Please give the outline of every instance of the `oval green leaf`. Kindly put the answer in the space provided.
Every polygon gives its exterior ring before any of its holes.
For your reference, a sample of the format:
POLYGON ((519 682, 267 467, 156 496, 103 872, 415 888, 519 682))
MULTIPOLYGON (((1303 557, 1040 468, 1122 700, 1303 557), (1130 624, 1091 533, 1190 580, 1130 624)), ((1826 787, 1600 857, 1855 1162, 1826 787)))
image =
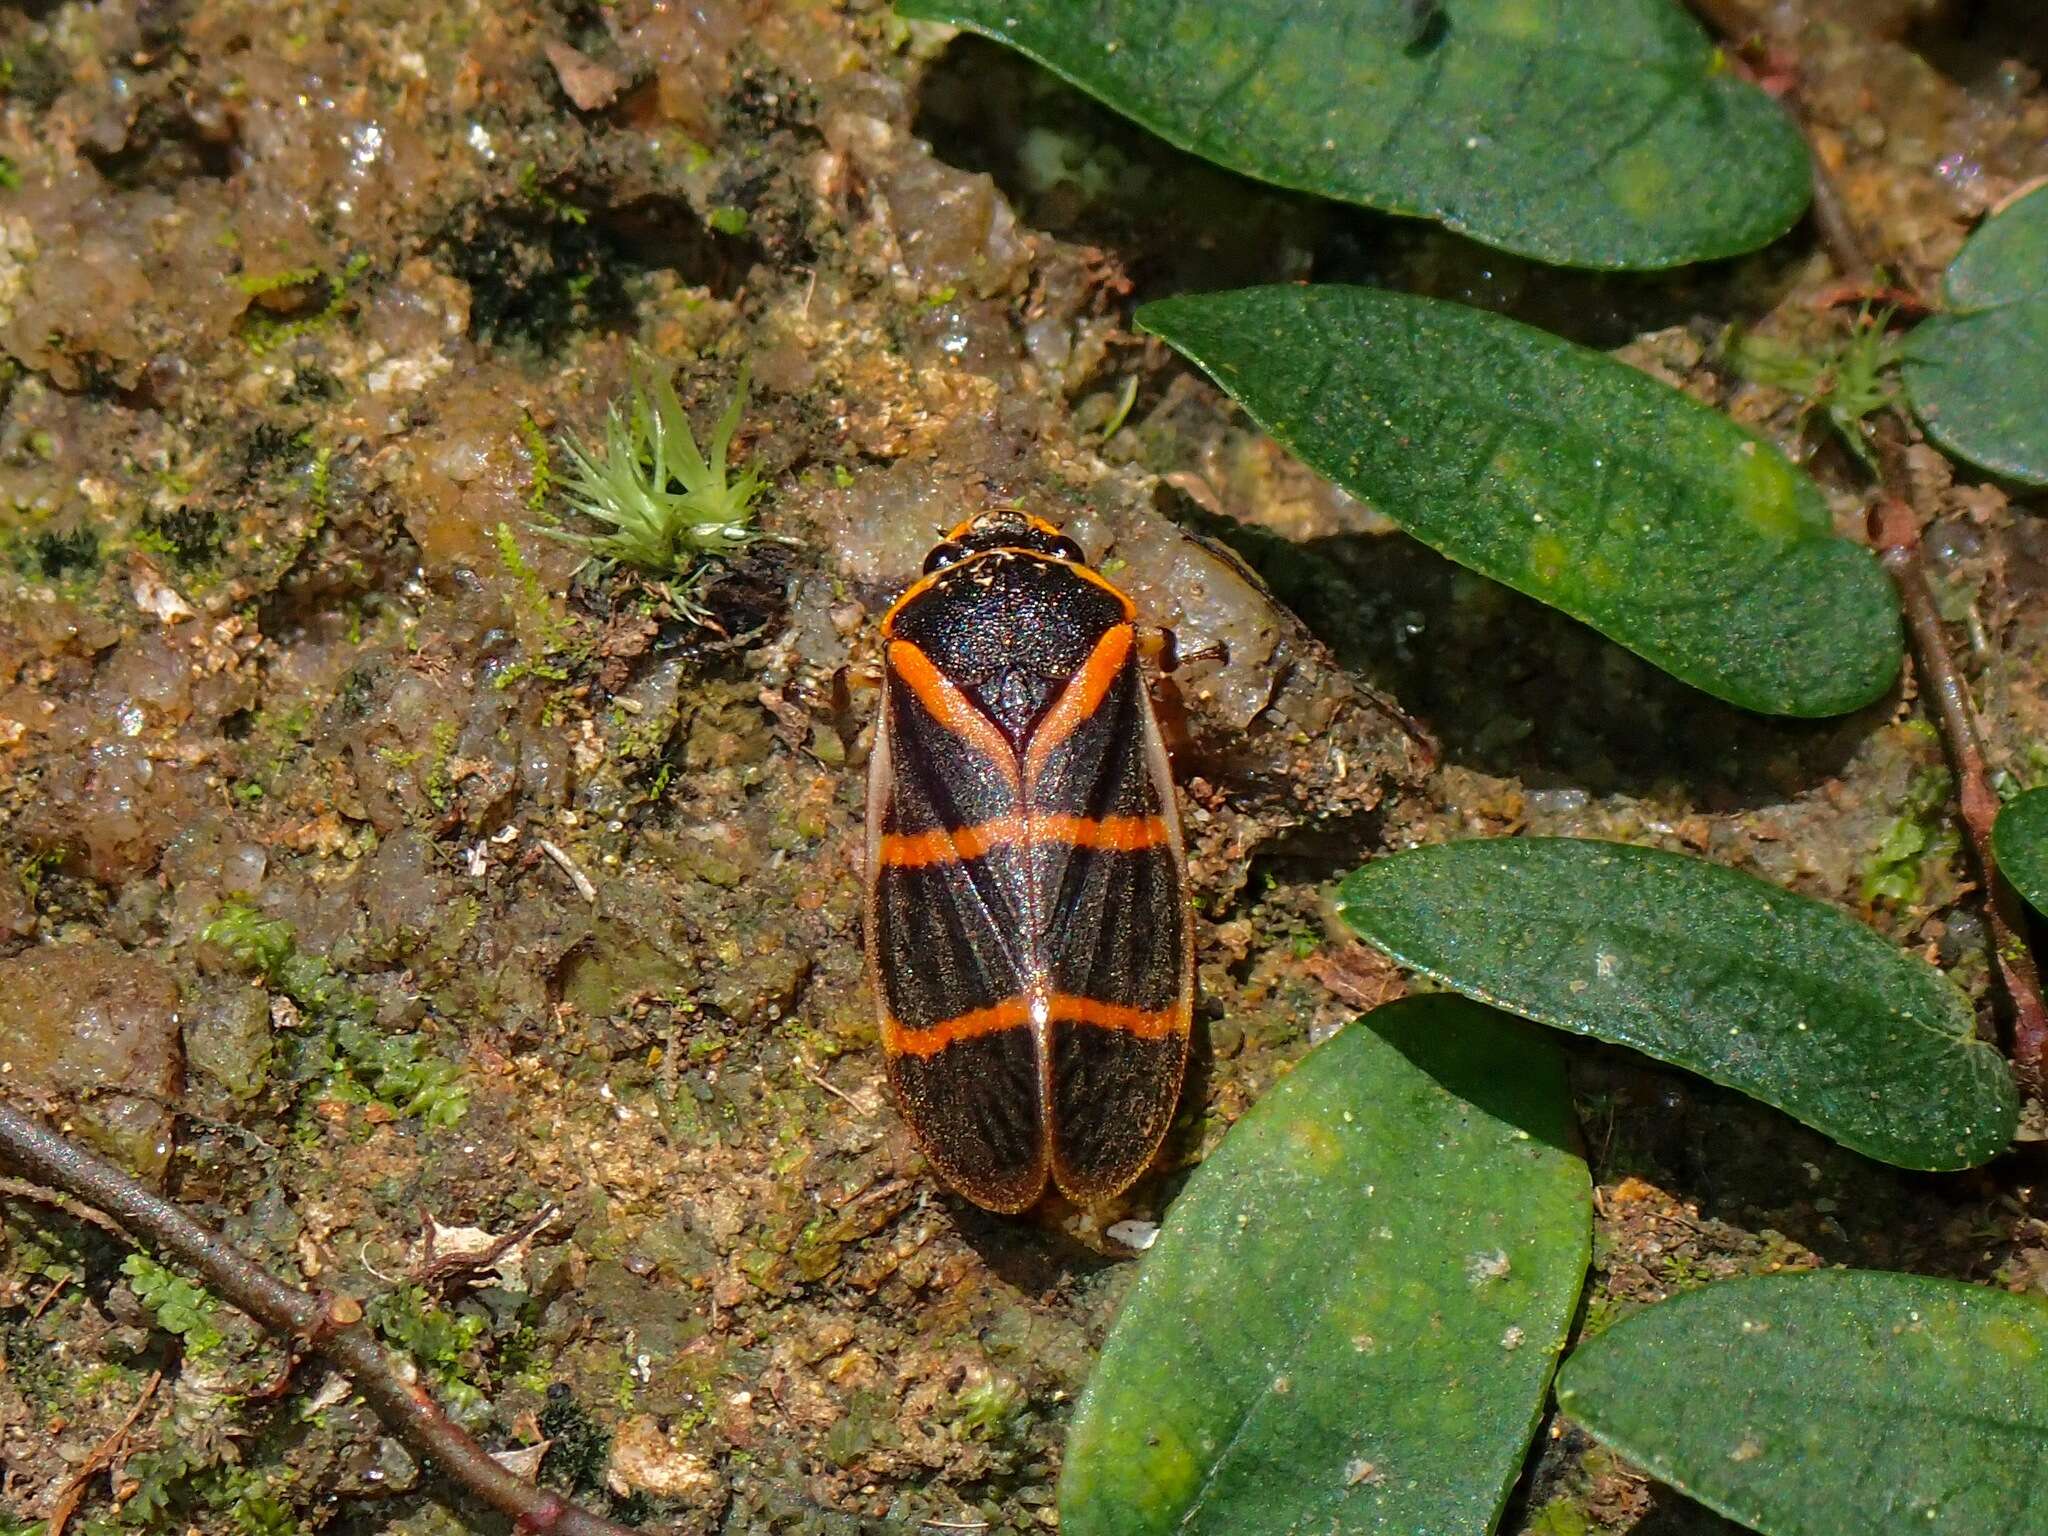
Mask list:
POLYGON ((2041 186, 1987 219, 1970 237, 1946 274, 1944 285, 1948 312, 1928 319, 1910 334, 1903 373, 1908 395, 1929 436, 1946 449, 1993 472, 2030 484, 2048 485, 2048 301, 2048 186, 2041 186))
POLYGON ((1573 1142, 1561 1054, 1528 1026, 1457 999, 1436 996, 1385 1007, 1316 1049, 1241 1120, 1176 1201, 1112 1332, 1071 1428, 1059 1497, 1065 1536, 1216 1536, 1490 1530, 1521 1467, 1589 1261, 1590 1182, 1573 1142))
POLYGON ((1688 683, 1729 702, 1765 713, 1820 717, 1861 707, 1890 687, 1903 654, 1895 593, 1872 554, 1834 535, 1827 507, 1813 483, 1770 445, 1675 390, 1611 358, 1506 318, 1449 303, 1372 289, 1325 285, 1272 287, 1168 299, 1142 306, 1136 321, 1196 361, 1294 455, 1449 558, 1570 614, 1688 683))
POLYGON ((1559 1405, 1597 1437, 1702 1504, 1769 1536, 2035 1536, 2048 1503, 2048 1303, 1953 1281, 1878 1272, 1828 1271, 1728 1281, 1650 1307, 1610 1327, 1574 1353, 1559 1375, 1559 1405))
POLYGON ((897 0, 900 14, 963 26, 1010 45, 1177 147, 1278 186, 1435 220, 1485 243, 1551 263, 1601 268, 1660 268, 1752 250, 1784 233, 1808 203, 1811 173, 1805 147, 1781 109, 1730 71, 1698 25, 1670 0, 1464 0, 1441 6, 1415 0, 1243 0, 1206 6, 1151 0, 897 0))
POLYGON ((1549 1025, 1633 1048, 1768 1103, 1864 1155, 1912 1170, 1952 1170, 1978 1165, 2005 1149, 2017 1127, 2018 1102, 2013 1076, 1999 1052, 1976 1038, 1969 1003, 1942 974, 1835 908, 1702 859, 1580 838, 1475 840, 1423 847, 1374 861, 1343 880, 1338 897, 1341 915, 1356 932, 1403 964, 1474 998, 1549 1025))
POLYGON ((2029 904, 2048 915, 2048 788, 2027 791, 2002 809, 1993 827, 1993 853, 2000 872, 2029 904))

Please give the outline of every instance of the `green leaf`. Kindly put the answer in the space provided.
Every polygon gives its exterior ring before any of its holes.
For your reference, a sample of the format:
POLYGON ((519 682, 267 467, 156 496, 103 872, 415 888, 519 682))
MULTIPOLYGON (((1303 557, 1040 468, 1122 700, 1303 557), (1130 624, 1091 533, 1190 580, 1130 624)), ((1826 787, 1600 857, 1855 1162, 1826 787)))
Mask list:
POLYGON ((1950 1280, 1878 1272, 1828 1271, 1728 1281, 1646 1309, 1616 1324, 1576 1351, 1559 1374, 1559 1405, 1597 1437, 1702 1503, 1768 1536, 2028 1536, 2041 1530, 2048 1486, 2048 1304, 1950 1280))
POLYGON ((1906 1168, 1947 1171, 1981 1164, 2005 1148, 2017 1128, 2017 1094, 2011 1072, 1996 1050, 1976 1038, 1969 1003, 1943 975, 1837 909, 1716 864, 1662 851, 1591 840, 1520 838, 1467 841, 1423 847, 1377 860, 1349 876, 1339 888, 1339 912, 1354 930, 1398 961, 1477 999, 1550 1025, 1629 1047, 1755 1097, 1867 1156, 1906 1168))
POLYGON ((1589 1260, 1590 1183, 1574 1144, 1560 1053, 1523 1025, 1459 1000, 1435 996, 1388 1006, 1319 1047, 1242 1119, 1177 1200, 1114 1328, 1072 1424, 1059 1496, 1065 1536, 1212 1536, 1490 1530, 1521 1467, 1589 1260))
POLYGON ((1747 709, 1820 717, 1853 709, 1883 694, 1899 670, 1901 639, 1894 591, 1872 554, 1834 535, 1827 507, 1811 481, 1768 444, 1686 396, 1615 360, 1494 314, 1408 295, 1335 285, 1260 288, 1163 300, 1141 307, 1136 320, 1203 366, 1267 431, 1303 461, 1450 558, 1576 617, 1686 682, 1747 709))
POLYGON ((1946 449, 1996 473, 2030 484, 2048 485, 2048 319, 2048 185, 2024 195, 1975 230, 1947 272, 1944 285, 1949 312, 1931 317, 1909 335, 1904 375, 1908 395, 1929 436, 1946 449))
POLYGON ((1236 0, 1230 4, 1186 4, 1171 0, 898 0, 901 15, 962 25, 1015 48, 1176 146, 1270 183, 1392 212, 1429 217, 1482 242, 1551 263, 1601 268, 1659 268, 1756 249, 1785 232, 1808 203, 1811 173, 1806 149, 1785 114, 1756 88, 1736 78, 1701 30, 1672 0, 1456 0, 1236 0))
POLYGON ((2026 791, 2001 810, 1993 827, 1993 852, 1999 870, 2026 901, 2043 913, 2048 913, 2048 787, 2026 791))

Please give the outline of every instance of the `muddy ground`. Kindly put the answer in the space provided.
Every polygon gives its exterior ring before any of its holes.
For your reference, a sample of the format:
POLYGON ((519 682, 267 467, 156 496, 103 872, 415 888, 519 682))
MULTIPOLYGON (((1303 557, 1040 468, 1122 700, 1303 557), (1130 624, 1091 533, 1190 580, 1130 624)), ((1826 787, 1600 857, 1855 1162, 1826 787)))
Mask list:
MULTIPOLYGON (((1911 690, 1831 723, 1771 723, 1715 705, 1574 624, 1451 566, 1292 464, 1196 374, 1127 325, 1133 304, 1164 293, 1302 276, 1388 283, 1502 310, 1620 354, 1771 433, 1829 487, 1844 532, 1859 527, 1868 482, 1824 426, 1728 366, 1728 326, 1822 347, 1832 324, 1809 301, 1834 276, 1807 227, 1749 259, 1650 278, 1554 273, 1429 229, 1267 191, 1171 153, 1001 50, 851 3, 272 4, 231 0, 75 0, 0 13, 0 1070, 287 1275, 360 1295, 480 1437, 623 1520, 714 1532, 1049 1528, 1064 1420, 1133 1269, 1106 1226, 1155 1218, 1232 1119, 1313 1042, 1402 983, 1329 921, 1327 882, 1382 848, 1460 834, 1591 833, 1701 852, 1851 908, 1985 997, 1982 927, 1945 809, 1941 748, 1911 690), (935 1186, 887 1101, 858 959, 859 847, 874 619, 942 525, 1009 499, 1063 522, 1186 648, 1228 647, 1180 673, 1172 697, 1200 913, 1199 1059, 1163 1167, 1113 1212, 992 1219, 935 1186), (639 357, 671 370, 702 426, 752 368, 740 448, 769 480, 759 542, 687 601, 536 533, 559 517, 563 432, 595 433, 639 357), (464 1256, 541 1224, 483 1269, 464 1256)), ((501 1529, 420 1468, 332 1381, 141 1265, 96 1228, 17 1191, 0 1196, 0 1532, 50 1516, 76 1483, 75 1532, 501 1529)), ((1880 1169, 1755 1105, 1627 1055, 1574 1044, 1576 1090, 1599 1191, 1592 1320, 1734 1273, 1847 1262, 2048 1288, 2048 1208, 2031 1148, 1959 1178, 1880 1169)), ((1758 8, 1855 213, 1926 287, 1985 208, 2048 166, 2048 41, 2021 1, 1789 0, 1758 8)), ((1917 449, 1937 576, 2007 784, 2043 779, 2048 540, 2032 506, 1917 449)), ((1677 1536, 1729 1529, 1554 1423, 1503 1530, 1677 1536)))

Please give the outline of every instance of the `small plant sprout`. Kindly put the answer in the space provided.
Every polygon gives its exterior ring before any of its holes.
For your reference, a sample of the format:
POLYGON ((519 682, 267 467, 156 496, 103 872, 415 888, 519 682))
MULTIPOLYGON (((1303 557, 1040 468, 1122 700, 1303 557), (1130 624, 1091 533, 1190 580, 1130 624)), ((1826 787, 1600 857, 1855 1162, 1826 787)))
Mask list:
POLYGON ((731 400, 710 435, 707 454, 700 452, 686 413, 666 372, 635 373, 631 398, 623 415, 616 403, 609 410, 602 442, 588 448, 571 434, 565 445, 571 468, 560 480, 561 493, 574 511, 604 527, 603 533, 538 526, 536 532, 585 550, 596 561, 628 565, 658 580, 694 577, 703 558, 729 554, 761 537, 752 522, 753 506, 766 484, 751 467, 732 472, 727 453, 747 396, 747 371, 743 364, 731 400))
POLYGON ((1888 332, 1893 312, 1889 307, 1873 316, 1867 307, 1852 322, 1848 335, 1834 346, 1810 353, 1782 340, 1751 334, 1732 335, 1727 350, 1734 368, 1746 378, 1784 391, 1802 401, 1801 417, 1820 409, 1853 454, 1875 473, 1878 467, 1865 419, 1898 403, 1897 367, 1903 355, 1903 343, 1888 332))

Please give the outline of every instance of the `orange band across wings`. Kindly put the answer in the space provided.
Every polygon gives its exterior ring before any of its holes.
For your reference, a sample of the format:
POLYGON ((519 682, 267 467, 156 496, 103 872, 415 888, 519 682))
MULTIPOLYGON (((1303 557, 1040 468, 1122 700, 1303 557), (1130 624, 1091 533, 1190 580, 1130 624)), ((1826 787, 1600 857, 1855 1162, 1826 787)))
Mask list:
POLYGON ((883 865, 894 867, 926 867, 978 858, 997 848, 1055 843, 1079 848, 1121 852, 1168 846, 1172 836, 1165 818, 1156 815, 1093 817, 1053 815, 1040 817, 1001 816, 973 825, 952 829, 938 828, 916 833, 888 833, 881 838, 879 858, 883 865))
MULTIPOLYGON (((885 1026, 885 1044, 889 1050, 927 1058, 957 1043, 1037 1022, 1035 999, 1018 994, 987 1007, 976 1009, 919 1029, 908 1029, 892 1019, 885 1026)), ((1179 1007, 1151 1010, 1110 1003, 1080 995, 1056 993, 1042 1000, 1044 1021, 1082 1024, 1148 1039, 1160 1039, 1186 1030, 1187 1012, 1179 1007)))

